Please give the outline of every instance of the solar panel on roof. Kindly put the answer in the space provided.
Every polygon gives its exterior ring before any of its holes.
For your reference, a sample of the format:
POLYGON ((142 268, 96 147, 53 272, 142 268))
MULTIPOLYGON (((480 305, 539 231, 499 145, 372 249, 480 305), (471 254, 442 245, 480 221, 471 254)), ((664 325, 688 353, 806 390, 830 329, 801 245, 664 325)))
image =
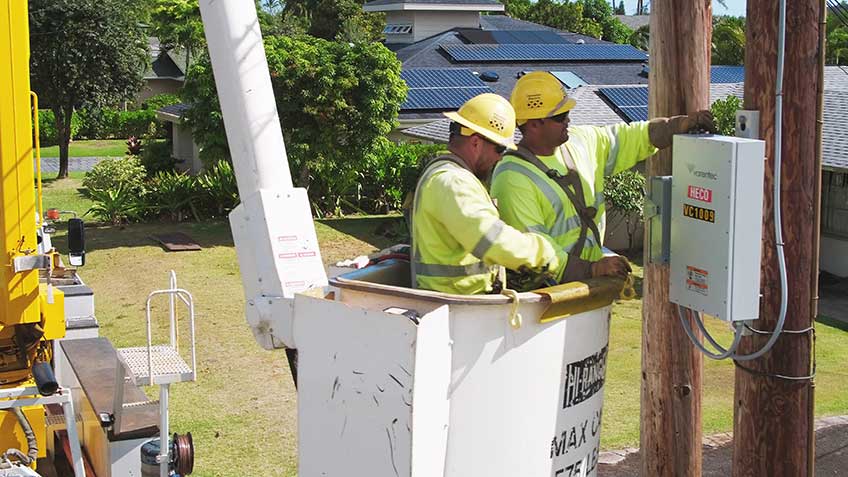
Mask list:
POLYGON ((498 44, 496 45, 441 45, 442 49, 456 62, 496 62, 519 61, 647 61, 647 54, 629 45, 581 44, 498 44))
POLYGON ((648 120, 648 87, 638 87, 636 88, 602 88, 598 90, 599 94, 607 99, 624 117, 628 122, 648 120))
POLYGON ((711 66, 711 83, 740 83, 744 82, 744 66, 711 66))
POLYGON ((455 69, 414 69, 402 70, 401 75, 409 88, 406 100, 401 106, 401 110, 444 110, 457 109, 467 100, 479 94, 493 92, 490 88, 468 69, 453 68, 455 69))
POLYGON ((585 81, 577 75, 571 72, 567 71, 551 71, 550 73, 556 77, 565 87, 569 89, 573 89, 578 87, 588 85, 585 81))
POLYGON ((457 109, 468 100, 480 94, 492 92, 488 87, 470 87, 466 88, 431 88, 409 89, 406 100, 401 106, 401 110, 442 110, 457 109))
POLYGON ((485 86, 480 79, 469 70, 464 69, 409 69, 401 71, 401 77, 407 84, 410 89, 419 88, 437 88, 460 87, 483 87, 485 86))

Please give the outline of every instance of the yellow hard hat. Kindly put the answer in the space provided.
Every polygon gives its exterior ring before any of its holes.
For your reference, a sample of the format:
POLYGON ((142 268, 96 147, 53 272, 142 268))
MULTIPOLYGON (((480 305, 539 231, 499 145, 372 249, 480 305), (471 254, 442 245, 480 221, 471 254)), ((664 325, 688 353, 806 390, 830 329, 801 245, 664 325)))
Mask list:
POLYGON ((457 112, 444 112, 445 116, 462 126, 461 135, 469 136, 476 133, 495 143, 513 150, 517 149, 513 137, 516 122, 514 109, 506 99, 494 93, 484 93, 470 99, 462 105, 457 112))
POLYGON ((576 100, 570 97, 561 82, 554 76, 548 72, 542 71, 535 71, 526 74, 517 81, 512 92, 510 101, 515 111, 517 120, 519 125, 526 123, 530 119, 539 119, 552 117, 570 111, 576 104, 576 100))

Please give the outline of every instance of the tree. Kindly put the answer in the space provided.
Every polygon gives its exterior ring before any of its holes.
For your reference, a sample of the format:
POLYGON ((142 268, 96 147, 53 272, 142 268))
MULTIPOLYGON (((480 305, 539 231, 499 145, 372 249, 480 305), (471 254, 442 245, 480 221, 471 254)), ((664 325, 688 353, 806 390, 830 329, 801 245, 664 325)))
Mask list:
POLYGON ((722 135, 733 136, 735 132, 736 112, 742 108, 742 101, 734 95, 730 95, 724 99, 720 99, 713 102, 710 109, 713 114, 717 132, 722 135))
POLYGON ((628 43, 635 47, 644 51, 648 51, 649 47, 650 37, 650 25, 643 25, 633 32, 628 39, 628 43))
MULTIPOLYGON (((826 58, 827 64, 834 65, 841 65, 848 64, 848 16, 842 14, 840 9, 838 14, 834 9, 827 17, 826 58)), ((844 10, 848 12, 848 6, 843 6, 844 10)))
MULTIPOLYGON (((405 97, 406 86, 400 77, 400 63, 394 54, 379 43, 352 44, 328 41, 304 35, 300 37, 265 37, 265 49, 293 176, 297 185, 307 187, 314 203, 340 202, 345 193, 356 188, 365 169, 363 165, 379 140, 393 129, 400 106, 405 97)), ((204 56, 195 63, 184 89, 184 100, 194 106, 187 112, 187 123, 192 126, 204 163, 229 157, 209 59, 204 56)), ((336 210, 321 210, 322 215, 336 210)))
POLYGON ((621 0, 616 8, 614 13, 617 15, 626 15, 624 0, 621 0))
POLYGON ((183 47, 186 57, 186 71, 188 71, 193 54, 200 48, 204 47, 205 43, 204 31, 199 9, 198 0, 155 0, 151 13, 151 33, 158 38, 162 46, 168 50, 177 47, 183 47))
POLYGON ((641 173, 635 170, 626 170, 605 179, 604 197, 609 206, 610 230, 614 229, 616 225, 624 225, 628 238, 628 249, 633 250, 635 234, 643 220, 643 207, 646 179, 641 173))
POLYGON ((725 17, 719 17, 714 21, 712 37, 712 64, 717 65, 742 65, 744 60, 744 52, 746 39, 744 18, 724 16, 725 17))
POLYGON ((627 43, 632 31, 625 25, 612 16, 612 8, 607 0, 578 0, 574 1, 564 0, 540 0, 533 2, 529 0, 510 0, 505 3, 506 13, 513 17, 567 31, 581 34, 618 43, 627 43))
POLYGON ((132 99, 142 86, 142 78, 148 58, 146 36, 137 19, 140 13, 137 2, 123 0, 30 0, 30 22, 31 78, 32 86, 42 100, 54 113, 59 143, 60 164, 58 177, 63 178, 68 176, 68 147, 71 136, 71 120, 75 109, 84 105, 96 107, 110 106, 132 99))
POLYGON ((283 17, 298 17, 308 23, 307 34, 324 39, 356 42, 361 41, 375 41, 381 38, 385 20, 383 15, 364 12, 362 8, 363 2, 359 0, 288 0, 283 11, 283 17))

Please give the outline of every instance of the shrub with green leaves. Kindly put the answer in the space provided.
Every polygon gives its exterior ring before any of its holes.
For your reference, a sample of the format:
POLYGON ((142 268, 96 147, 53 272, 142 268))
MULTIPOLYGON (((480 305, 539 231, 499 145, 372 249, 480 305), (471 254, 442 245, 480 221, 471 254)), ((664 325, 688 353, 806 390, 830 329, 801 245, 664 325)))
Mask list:
POLYGON ((239 202, 239 197, 236 180, 232 166, 227 161, 220 161, 204 171, 197 179, 198 184, 204 193, 210 207, 215 215, 222 216, 237 206, 239 202))
POLYGON ((624 224, 628 237, 628 248, 632 250, 634 243, 634 236, 643 220, 643 207, 646 179, 641 173, 635 170, 626 170, 606 178, 604 192, 610 222, 609 229, 618 224, 624 224))
POLYGON ((172 148, 172 143, 167 140, 157 140, 147 136, 145 139, 145 145, 141 156, 141 160, 149 177, 153 177, 160 172, 169 172, 175 170, 176 160, 171 156, 172 148))
POLYGON ((403 143, 397 144, 383 138, 368 156, 366 166, 361 173, 361 207, 372 213, 386 213, 400 209, 407 194, 414 191, 419 176, 421 164, 427 159, 436 155, 446 147, 442 145, 428 145, 403 143))
POLYGON ((196 178, 185 173, 171 171, 158 173, 149 183, 149 191, 146 197, 150 207, 161 215, 166 214, 171 220, 182 221, 190 212, 196 220, 200 220, 194 201, 197 200, 196 193, 196 178))
POLYGON ((711 105, 711 111, 713 114, 717 131, 719 134, 731 136, 735 134, 735 119, 736 111, 742 108, 742 101, 737 97, 733 95, 717 100, 711 105))
MULTIPOLYGON (((38 111, 39 133, 39 143, 41 147, 45 147, 58 144, 58 133, 56 127, 55 117, 53 111, 48 109, 42 109, 38 111)), ((81 128, 81 122, 76 114, 72 116, 71 125, 71 139, 77 138, 81 128)))
POLYGON ((119 129, 116 133, 116 137, 126 138, 133 136, 145 136, 152 125, 156 126, 158 124, 155 111, 146 109, 140 110, 122 111, 118 113, 119 129))
POLYGON ((178 95, 166 93, 162 93, 155 95, 148 98, 143 101, 140 109, 151 110, 155 112, 163 107, 180 103, 181 99, 178 95))
POLYGON ((138 196, 143 195, 145 188, 146 172, 140 160, 134 157, 104 159, 97 163, 84 177, 82 185, 90 191, 104 191, 121 189, 126 192, 138 196))
POLYGON ((97 220, 117 225, 130 221, 139 220, 142 216, 146 208, 139 195, 119 186, 115 188, 111 188, 103 190, 95 189, 89 189, 89 195, 94 204, 85 214, 94 216, 97 220))
MULTIPOLYGON (((399 107, 405 98, 406 86, 400 76, 400 63, 395 54, 379 43, 352 43, 329 41, 304 35, 295 37, 270 35, 263 39, 279 115, 281 120, 294 183, 307 188, 316 215, 334 215, 349 210, 356 210, 355 201, 368 156, 395 125, 399 107)), ((183 100, 193 106, 186 113, 186 119, 201 150, 201 157, 207 166, 229 156, 212 70, 208 57, 201 57, 193 64, 183 92, 183 100)))

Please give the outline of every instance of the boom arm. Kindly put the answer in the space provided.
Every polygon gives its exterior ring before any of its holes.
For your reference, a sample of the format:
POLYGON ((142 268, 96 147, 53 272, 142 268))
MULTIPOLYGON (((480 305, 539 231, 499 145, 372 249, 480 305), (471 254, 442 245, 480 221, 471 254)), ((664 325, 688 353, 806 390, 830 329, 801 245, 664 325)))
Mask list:
POLYGON ((294 348, 292 300, 295 293, 311 288, 327 286, 327 279, 319 249, 305 189, 293 187, 264 48, 254 3, 242 1, 200 0, 200 8, 239 192, 242 202, 229 216, 240 267, 246 300, 246 318, 258 343, 265 349, 294 348))

